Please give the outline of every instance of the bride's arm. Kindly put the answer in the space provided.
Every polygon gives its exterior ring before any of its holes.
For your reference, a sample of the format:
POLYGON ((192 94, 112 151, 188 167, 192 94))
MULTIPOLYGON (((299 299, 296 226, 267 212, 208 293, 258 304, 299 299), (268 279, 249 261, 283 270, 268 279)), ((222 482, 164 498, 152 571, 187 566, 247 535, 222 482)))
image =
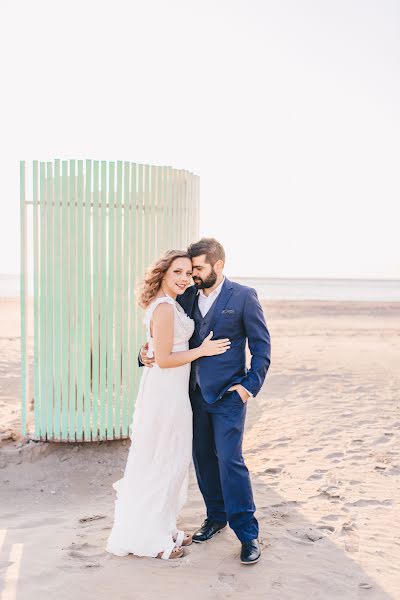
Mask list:
POLYGON ((230 348, 230 343, 229 339, 211 340, 212 332, 207 337, 199 347, 186 351, 172 352, 174 331, 174 307, 166 303, 162 303, 154 309, 152 320, 152 335, 154 342, 154 354, 156 364, 161 368, 171 368, 178 367, 191 362, 203 356, 212 356, 226 352, 230 348))

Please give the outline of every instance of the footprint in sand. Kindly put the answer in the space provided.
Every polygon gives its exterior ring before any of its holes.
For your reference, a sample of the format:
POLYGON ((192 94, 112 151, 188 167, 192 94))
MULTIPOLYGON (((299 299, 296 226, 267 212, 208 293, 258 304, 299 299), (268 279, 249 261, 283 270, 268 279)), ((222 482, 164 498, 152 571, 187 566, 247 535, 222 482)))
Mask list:
POLYGON ((317 542, 322 539, 330 535, 335 531, 335 527, 325 526, 319 526, 317 527, 309 527, 302 529, 288 529, 286 530, 289 535, 289 537, 300 543, 309 544, 317 542))
MULTIPOLYGON (((270 505, 270 508, 274 509, 278 509, 282 508, 287 509, 292 509, 297 508, 301 506, 306 503, 303 501, 292 500, 294 501, 287 500, 289 501, 285 501, 270 505)), ((269 508, 266 506, 262 506, 259 508, 269 508)))
POLYGON ((344 539, 344 545, 347 552, 353 553, 359 551, 359 536, 356 530, 357 528, 355 524, 351 522, 345 522, 342 526, 341 535, 344 539))
POLYGON ((271 524, 277 526, 275 525, 280 525, 284 522, 288 520, 290 517, 289 513, 279 512, 280 511, 275 511, 270 515, 271 521, 272 519, 271 524))
POLYGON ((322 479, 324 475, 321 473, 317 473, 315 472, 306 479, 311 481, 314 480, 318 480, 322 479))
POLYGON ((344 453, 342 452, 335 452, 330 454, 329 454, 325 456, 326 459, 333 460, 340 459, 344 457, 344 453))
POLYGON ((345 506, 350 507, 370 507, 370 506, 390 508, 392 507, 392 501, 388 499, 381 501, 370 499, 360 499, 358 500, 350 503, 346 503, 345 506))
POLYGON ((393 467, 391 468, 386 473, 386 474, 392 476, 396 476, 400 475, 400 467, 393 467))
POLYGON ((212 586, 214 588, 216 595, 216 599, 221 600, 229 597, 234 593, 240 591, 245 591, 249 589, 249 586, 246 584, 240 584, 237 582, 235 574, 220 572, 217 576, 217 581, 216 585, 212 586))
POLYGON ((266 469, 263 472, 269 475, 276 475, 282 472, 282 468, 280 467, 270 467, 266 469))
POLYGON ((97 559, 105 557, 107 553, 105 551, 99 552, 97 547, 86 542, 76 543, 72 541, 72 544, 62 549, 67 551, 68 557, 73 560, 72 564, 66 564, 62 565, 61 569, 88 568, 99 567, 101 566, 97 559))
POLYGON ((319 495, 325 497, 330 500, 333 501, 337 501, 341 499, 340 489, 335 485, 329 485, 325 486, 321 486, 318 490, 320 493, 319 495))
POLYGON ((373 445, 379 445, 389 443, 394 435, 395 434, 387 432, 389 433, 384 433, 384 434, 385 435, 381 436, 372 442, 373 445))

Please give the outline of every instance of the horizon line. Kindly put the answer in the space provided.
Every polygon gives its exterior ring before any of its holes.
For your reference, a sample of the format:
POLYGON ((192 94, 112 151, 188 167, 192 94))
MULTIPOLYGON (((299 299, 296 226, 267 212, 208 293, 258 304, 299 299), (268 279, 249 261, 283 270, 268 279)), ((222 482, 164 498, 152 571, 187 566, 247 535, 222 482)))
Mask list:
MULTIPOLYGON (((343 281, 396 281, 400 282, 400 277, 347 277, 315 276, 274 276, 262 275, 264 276, 256 275, 229 275, 228 278, 239 279, 253 279, 284 280, 314 280, 318 281, 320 280, 343 281)), ((21 273, 0 273, 0 277, 21 277, 21 273)))

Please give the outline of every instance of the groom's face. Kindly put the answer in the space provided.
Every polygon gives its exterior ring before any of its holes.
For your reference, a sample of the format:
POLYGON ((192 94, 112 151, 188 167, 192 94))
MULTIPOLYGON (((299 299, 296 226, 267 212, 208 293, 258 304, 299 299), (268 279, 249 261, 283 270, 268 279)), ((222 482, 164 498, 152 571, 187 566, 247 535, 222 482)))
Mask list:
POLYGON ((218 277, 212 265, 208 263, 206 259, 206 254, 200 256, 192 258, 192 275, 194 283, 197 289, 203 289, 212 287, 216 282, 218 277))

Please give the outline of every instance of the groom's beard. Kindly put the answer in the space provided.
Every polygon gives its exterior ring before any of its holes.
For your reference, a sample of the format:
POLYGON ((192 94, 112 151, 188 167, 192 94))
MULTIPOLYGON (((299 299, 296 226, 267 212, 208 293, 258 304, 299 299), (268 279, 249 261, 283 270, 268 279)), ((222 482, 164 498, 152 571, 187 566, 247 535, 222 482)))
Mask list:
POLYGON ((193 279, 195 285, 197 289, 203 289, 212 287, 216 282, 217 280, 217 275, 215 271, 212 266, 212 268, 211 272, 207 277, 207 278, 203 280, 200 278, 193 279))

